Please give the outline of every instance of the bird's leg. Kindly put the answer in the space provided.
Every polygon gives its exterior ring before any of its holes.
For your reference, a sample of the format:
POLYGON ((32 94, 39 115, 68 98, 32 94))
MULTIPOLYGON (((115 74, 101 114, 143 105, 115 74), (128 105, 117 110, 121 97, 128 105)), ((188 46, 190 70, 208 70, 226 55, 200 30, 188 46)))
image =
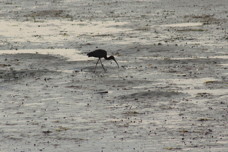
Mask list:
POLYGON ((103 65, 101 60, 100 60, 102 67, 106 73, 106 70, 103 65))
POLYGON ((98 63, 100 59, 101 58, 99 58, 96 64, 94 72, 96 71, 96 68, 98 63))

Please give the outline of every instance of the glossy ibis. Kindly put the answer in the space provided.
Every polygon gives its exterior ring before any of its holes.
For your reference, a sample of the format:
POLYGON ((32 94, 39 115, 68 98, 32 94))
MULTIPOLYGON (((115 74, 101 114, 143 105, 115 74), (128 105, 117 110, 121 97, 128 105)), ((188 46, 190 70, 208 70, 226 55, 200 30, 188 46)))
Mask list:
POLYGON ((104 70, 105 72, 106 70, 103 65, 101 59, 102 58, 104 58, 106 60, 114 60, 116 63, 119 69, 119 66, 114 56, 111 56, 107 57, 107 52, 105 50, 101 49, 96 49, 98 50, 95 50, 87 54, 89 58, 90 57, 94 57, 99 59, 98 60, 96 64, 95 70, 96 72, 96 68, 99 61, 101 62, 102 67, 104 70))

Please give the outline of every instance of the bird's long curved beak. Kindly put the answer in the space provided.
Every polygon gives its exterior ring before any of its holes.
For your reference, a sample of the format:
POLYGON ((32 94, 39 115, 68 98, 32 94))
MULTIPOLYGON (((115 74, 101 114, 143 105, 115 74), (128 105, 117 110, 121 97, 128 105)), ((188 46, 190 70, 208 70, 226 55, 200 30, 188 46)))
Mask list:
POLYGON ((119 69, 119 66, 115 58, 112 59, 116 62, 116 63, 119 69))

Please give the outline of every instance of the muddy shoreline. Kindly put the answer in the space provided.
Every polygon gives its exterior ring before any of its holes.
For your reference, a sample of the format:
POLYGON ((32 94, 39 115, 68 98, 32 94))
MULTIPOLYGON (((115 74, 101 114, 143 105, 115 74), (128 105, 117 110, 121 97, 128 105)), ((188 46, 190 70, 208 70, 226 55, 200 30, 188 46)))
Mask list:
POLYGON ((227 33, 228 21, 227 5, 225 0, 213 1, 181 1, 177 0, 151 1, 144 0, 104 1, 55 0, 50 2, 21 0, 16 2, 5 0, 0 3, 0 70, 0 112, 0 151, 13 151, 17 152, 28 151, 94 151, 101 152, 122 151, 126 152, 139 151, 167 151, 222 152, 228 149, 227 121, 228 111, 228 37, 227 33), (107 49, 109 55, 114 55, 121 67, 117 68, 115 63, 107 61, 103 62, 108 72, 104 72, 100 65, 94 74, 95 59, 88 58, 85 54, 97 48, 107 49))

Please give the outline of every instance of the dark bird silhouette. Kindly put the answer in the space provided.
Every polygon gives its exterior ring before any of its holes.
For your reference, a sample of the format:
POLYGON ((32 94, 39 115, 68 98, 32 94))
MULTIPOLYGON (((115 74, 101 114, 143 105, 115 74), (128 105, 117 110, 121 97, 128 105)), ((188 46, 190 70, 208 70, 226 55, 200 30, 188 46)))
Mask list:
POLYGON ((87 57, 92 57, 99 58, 96 64, 95 70, 96 72, 96 68, 99 61, 101 62, 102 67, 104 70, 105 71, 107 70, 105 69, 103 64, 102 63, 101 58, 104 58, 106 60, 114 60, 116 63, 119 69, 119 66, 114 56, 111 56, 107 57, 107 52, 105 50, 101 49, 96 49, 98 50, 95 50, 87 54, 89 56, 87 57))

